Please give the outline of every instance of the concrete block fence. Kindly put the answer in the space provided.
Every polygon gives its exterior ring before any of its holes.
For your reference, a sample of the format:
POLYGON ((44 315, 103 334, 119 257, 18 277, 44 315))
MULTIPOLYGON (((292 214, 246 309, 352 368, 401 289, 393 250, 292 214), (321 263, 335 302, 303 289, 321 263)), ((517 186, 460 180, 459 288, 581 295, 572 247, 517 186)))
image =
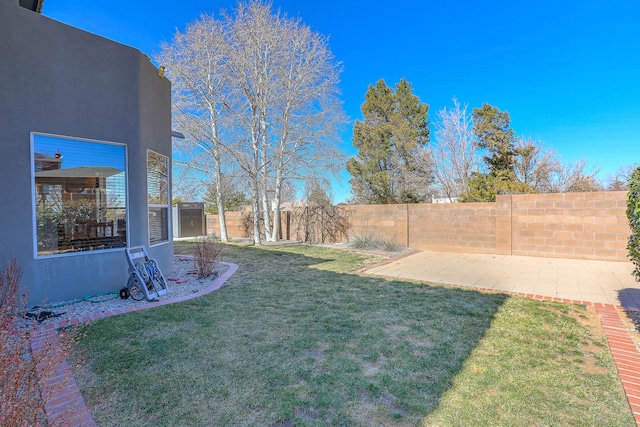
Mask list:
MULTIPOLYGON (((613 261, 627 261, 626 245, 630 230, 626 215, 627 192, 622 191, 606 192, 534 194, 498 196, 496 202, 490 203, 361 205, 345 205, 349 217, 350 229, 343 240, 374 233, 379 238, 416 249, 437 251, 586 259, 613 261)), ((230 237, 243 237, 242 212, 227 212, 227 227, 230 237)), ((294 216, 289 212, 283 212, 281 239, 297 240, 294 216)), ((218 217, 213 215, 207 215, 207 231, 219 233, 218 217)))

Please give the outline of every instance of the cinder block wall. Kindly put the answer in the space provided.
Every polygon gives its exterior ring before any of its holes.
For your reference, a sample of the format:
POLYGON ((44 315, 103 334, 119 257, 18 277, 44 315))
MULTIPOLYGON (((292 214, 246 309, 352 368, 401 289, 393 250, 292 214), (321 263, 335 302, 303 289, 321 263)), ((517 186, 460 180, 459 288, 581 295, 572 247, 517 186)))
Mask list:
POLYGON ((627 193, 623 191, 611 192, 573 193, 502 196, 511 199, 512 255, 577 258, 601 260, 625 261, 627 254, 626 246, 630 231, 626 214, 627 193))
MULTIPOLYGON (((253 236, 245 236, 243 224, 244 219, 244 215, 251 214, 251 212, 241 212, 231 211, 225 213, 226 223, 228 236, 234 238, 251 237, 253 236)), ((283 212, 280 219, 281 221, 280 238, 286 240, 290 239, 295 240, 295 231, 294 224, 291 223, 291 218, 287 222, 287 217, 292 215, 288 212, 283 212)), ((206 214, 207 234, 215 233, 218 237, 220 234, 219 217, 218 215, 206 214)))
MULTIPOLYGON (((347 205, 350 221, 349 239, 359 236, 373 235, 380 239, 423 250, 570 258, 615 261, 627 261, 626 245, 630 230, 626 216, 626 191, 612 192, 572 193, 498 196, 495 203, 383 205, 347 205)), ((242 212, 227 212, 227 227, 230 237, 243 237, 242 212)), ((207 215, 207 230, 219 233, 218 216, 207 215)), ((284 214, 282 238, 287 238, 284 214)), ((291 218, 291 229, 295 231, 296 226, 291 218)), ((292 230, 290 238, 296 240, 296 235, 292 230)))
POLYGON ((409 219, 409 242, 408 246, 416 249, 473 253, 495 253, 496 243, 496 208, 495 203, 469 203, 465 204, 434 204, 408 205, 409 219))
POLYGON ((356 237, 374 236, 383 240, 395 242, 403 246, 409 246, 408 224, 407 220, 408 216, 408 209, 406 204, 398 204, 396 205, 353 205, 347 206, 350 226, 348 236, 350 240, 356 237))
MULTIPOLYGON (((229 237, 239 238, 244 237, 243 218, 243 212, 225 212, 226 226, 229 237)), ((206 222, 207 234, 215 233, 215 234, 220 237, 219 215, 206 214, 206 222)))

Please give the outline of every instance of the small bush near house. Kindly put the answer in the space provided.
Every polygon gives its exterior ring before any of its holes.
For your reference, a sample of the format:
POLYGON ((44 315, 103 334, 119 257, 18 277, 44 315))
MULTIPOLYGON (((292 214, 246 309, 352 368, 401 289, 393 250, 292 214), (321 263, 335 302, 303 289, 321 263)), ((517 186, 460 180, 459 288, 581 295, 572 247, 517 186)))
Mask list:
POLYGON ((629 237, 627 246, 629 259, 634 263, 635 267, 633 273, 636 281, 640 281, 640 165, 632 174, 628 184, 629 189, 628 196, 627 210, 626 211, 631 230, 631 234, 629 237))
POLYGON ((197 273, 200 278, 205 278, 210 276, 214 273, 216 264, 222 259, 222 245, 217 241, 216 236, 212 234, 212 235, 201 237, 196 240, 193 251, 197 273))

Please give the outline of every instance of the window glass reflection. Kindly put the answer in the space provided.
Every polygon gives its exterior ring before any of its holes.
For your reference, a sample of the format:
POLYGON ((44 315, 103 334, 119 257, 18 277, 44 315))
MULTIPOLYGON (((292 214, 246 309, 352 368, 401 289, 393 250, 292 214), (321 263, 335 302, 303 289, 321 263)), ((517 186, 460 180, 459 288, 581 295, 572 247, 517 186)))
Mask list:
POLYGON ((70 252, 102 250, 126 246, 126 191, 125 146, 42 135, 33 135, 33 153, 37 252, 40 256, 70 252))
POLYGON ((169 197, 169 170, 168 157, 152 151, 148 150, 148 157, 147 174, 149 217, 149 239, 151 245, 168 241, 168 219, 169 197))

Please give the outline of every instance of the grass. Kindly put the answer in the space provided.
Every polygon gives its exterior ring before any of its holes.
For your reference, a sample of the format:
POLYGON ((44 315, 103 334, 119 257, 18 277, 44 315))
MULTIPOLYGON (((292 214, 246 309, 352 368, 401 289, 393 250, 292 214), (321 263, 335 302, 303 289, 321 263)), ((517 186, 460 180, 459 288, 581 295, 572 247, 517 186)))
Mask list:
MULTIPOLYGON (((584 307, 405 281, 393 281, 354 274, 354 269, 377 260, 371 257, 314 246, 253 247, 227 244, 224 259, 239 264, 239 270, 221 290, 195 300, 98 321, 86 327, 86 335, 79 349, 87 361, 77 372, 78 383, 98 425, 159 426, 317 426, 382 425, 387 426, 440 425, 576 425, 630 426, 635 425, 602 335, 590 320, 591 312, 584 307)), ((175 252, 190 252, 189 243, 178 243, 175 252)))

